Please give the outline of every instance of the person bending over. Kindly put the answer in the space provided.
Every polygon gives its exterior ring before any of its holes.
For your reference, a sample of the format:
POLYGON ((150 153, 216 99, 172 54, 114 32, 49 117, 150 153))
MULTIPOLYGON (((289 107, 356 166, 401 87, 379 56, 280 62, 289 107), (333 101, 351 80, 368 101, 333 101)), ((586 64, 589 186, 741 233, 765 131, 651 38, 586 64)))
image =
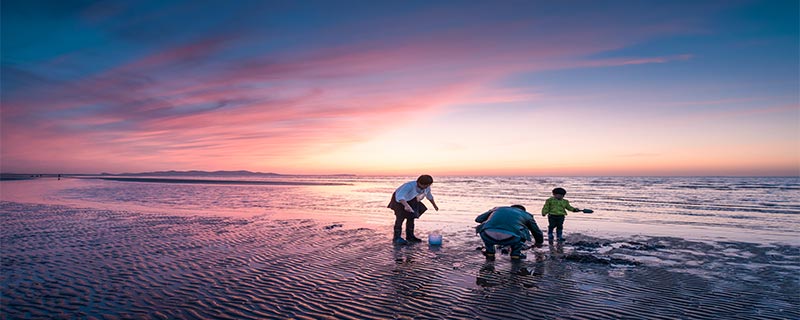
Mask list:
POLYGON ((396 189, 387 207, 392 209, 396 217, 394 227, 393 243, 398 244, 406 244, 410 242, 421 242, 421 240, 414 235, 414 220, 420 217, 428 208, 420 201, 426 197, 437 211, 440 210, 435 202, 430 188, 433 182, 433 178, 429 175, 420 175, 416 181, 412 181, 405 183, 396 189), (401 238, 402 224, 406 220, 406 239, 401 238))
POLYGON ((493 260, 495 256, 495 245, 506 246, 511 246, 511 260, 517 260, 527 258, 521 251, 524 242, 531 240, 531 234, 535 240, 535 246, 541 247, 543 240, 543 235, 531 214, 527 212, 524 206, 520 205, 513 205, 508 207, 496 207, 476 217, 475 222, 481 223, 476 229, 485 245, 485 249, 484 254, 487 259, 493 260))

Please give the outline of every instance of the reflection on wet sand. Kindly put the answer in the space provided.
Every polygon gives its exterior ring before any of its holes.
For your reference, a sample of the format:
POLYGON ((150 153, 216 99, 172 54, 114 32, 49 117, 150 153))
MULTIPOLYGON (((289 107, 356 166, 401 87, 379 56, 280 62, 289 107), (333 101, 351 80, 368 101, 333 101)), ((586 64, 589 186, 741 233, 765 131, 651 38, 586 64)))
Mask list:
POLYGON ((479 269, 475 284, 481 287, 487 288, 512 285, 510 286, 520 285, 526 288, 531 288, 536 286, 537 278, 545 275, 545 262, 546 256, 542 253, 537 253, 535 261, 513 261, 507 266, 502 266, 498 271, 496 261, 486 261, 479 269))
POLYGON ((506 254, 488 263, 480 253, 481 240, 470 230, 445 232, 446 244, 434 247, 423 244, 392 247, 389 226, 384 230, 357 229, 346 223, 320 224, 310 220, 272 220, 266 217, 238 218, 173 216, 0 202, 0 215, 2 219, 0 265, 3 313, 10 318, 223 318, 252 319, 275 318, 347 318, 370 319, 405 318, 445 318, 530 319, 533 309, 541 318, 694 318, 701 319, 800 318, 797 271, 800 267, 800 248, 783 245, 757 245, 735 242, 700 243, 674 238, 639 238, 601 239, 571 233, 570 241, 527 250, 528 259, 513 263, 506 254))

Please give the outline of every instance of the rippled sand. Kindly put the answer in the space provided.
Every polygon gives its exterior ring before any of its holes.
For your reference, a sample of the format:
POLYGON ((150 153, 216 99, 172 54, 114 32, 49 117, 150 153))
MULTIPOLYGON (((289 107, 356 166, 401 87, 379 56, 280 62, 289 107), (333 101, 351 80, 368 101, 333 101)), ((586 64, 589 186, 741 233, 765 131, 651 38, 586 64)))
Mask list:
POLYGON ((506 255, 487 263, 479 253, 481 242, 470 230, 446 233, 443 247, 430 247, 425 244, 402 247, 390 246, 388 217, 386 230, 372 230, 337 224, 322 224, 309 220, 272 220, 267 217, 235 218, 169 216, 2 202, 0 206, 2 257, 2 318, 232 318, 287 318, 308 319, 331 318, 440 318, 527 319, 538 318, 591 319, 625 318, 800 319, 800 248, 792 246, 689 242, 673 238, 599 239, 572 234, 566 243, 528 250, 528 261, 512 264, 506 255))

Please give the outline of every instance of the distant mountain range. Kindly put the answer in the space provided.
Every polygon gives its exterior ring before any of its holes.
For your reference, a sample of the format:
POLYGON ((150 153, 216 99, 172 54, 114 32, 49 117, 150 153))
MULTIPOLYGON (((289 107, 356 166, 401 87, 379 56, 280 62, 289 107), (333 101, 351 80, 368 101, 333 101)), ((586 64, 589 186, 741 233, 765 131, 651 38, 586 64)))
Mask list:
MULTIPOLYGON (((103 173, 100 175, 109 176, 164 176, 173 177, 196 176, 209 176, 222 177, 245 176, 290 176, 287 175, 269 172, 265 173, 261 172, 254 172, 245 170, 231 171, 201 171, 197 170, 185 171, 179 171, 172 170, 168 171, 145 172, 139 173, 123 173, 119 174, 103 173)), ((351 174, 335 174, 333 175, 323 175, 326 176, 355 176, 351 174)))
MULTIPOLYGON (((244 176, 259 177, 276 177, 283 176, 287 177, 310 176, 340 176, 344 177, 357 176, 354 174, 322 174, 318 175, 300 174, 281 174, 269 172, 254 172, 245 170, 231 171, 202 171, 198 170, 184 171, 179 171, 171 170, 169 171, 141 172, 139 173, 124 173, 116 174, 104 172, 99 175, 104 176, 122 176, 139 177, 143 176, 172 177, 240 177, 244 176)), ((63 174, 32 174, 10 173, 4 173, 0 172, 0 180, 15 180, 30 179, 48 177, 69 176, 74 177, 97 176, 97 174, 71 174, 67 173, 63 174)))
POLYGON ((252 172, 244 170, 234 171, 201 171, 197 170, 185 171, 179 171, 172 170, 168 171, 145 172, 137 173, 123 173, 119 174, 103 173, 100 175, 127 176, 281 176, 281 174, 273 173, 252 172))

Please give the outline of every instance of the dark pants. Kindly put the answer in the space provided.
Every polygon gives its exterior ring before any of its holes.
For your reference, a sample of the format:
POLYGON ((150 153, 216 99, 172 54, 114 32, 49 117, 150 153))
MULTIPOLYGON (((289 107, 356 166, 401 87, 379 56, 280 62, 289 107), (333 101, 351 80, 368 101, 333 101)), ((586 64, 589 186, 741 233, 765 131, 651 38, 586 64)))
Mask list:
POLYGON ((512 250, 511 254, 512 256, 519 255, 523 246, 522 239, 518 236, 513 236, 507 239, 499 241, 487 235, 482 231, 479 235, 483 241, 485 246, 486 253, 495 253, 495 245, 506 246, 506 245, 510 246, 512 250))
POLYGON ((404 220, 406 221, 406 238, 415 238, 414 231, 415 224, 414 223, 414 219, 418 218, 428 209, 425 205, 415 199, 408 201, 407 202, 414 212, 407 212, 402 204, 395 201, 395 195, 394 193, 388 206, 393 210, 396 218, 395 220, 393 240, 401 238, 402 225, 404 220))
POLYGON ((393 240, 401 238, 402 224, 405 219, 406 222, 406 239, 410 239, 414 238, 415 218, 406 216, 407 215, 399 214, 395 213, 396 218, 394 226, 394 231, 393 240))
POLYGON ((558 238, 562 238, 563 234, 563 224, 565 219, 565 215, 554 215, 550 214, 548 217, 549 226, 548 224, 548 235, 552 240, 553 234, 553 229, 556 229, 557 235, 558 238))

